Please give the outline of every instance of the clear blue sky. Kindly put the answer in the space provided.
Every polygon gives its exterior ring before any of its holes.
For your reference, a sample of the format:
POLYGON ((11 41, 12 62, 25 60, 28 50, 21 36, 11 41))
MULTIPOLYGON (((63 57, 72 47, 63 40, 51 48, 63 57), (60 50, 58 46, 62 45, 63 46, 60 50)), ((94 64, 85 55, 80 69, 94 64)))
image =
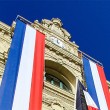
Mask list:
POLYGON ((37 19, 40 21, 44 18, 49 19, 54 18, 52 17, 56 18, 56 17, 61 19, 63 23, 64 28, 68 30, 72 36, 71 41, 75 41, 80 47, 79 49, 83 51, 91 56, 96 59, 103 63, 107 79, 110 80, 110 0, 0 0, 0 21, 2 21, 10 25, 11 25, 12 21, 15 19, 18 14, 33 22, 33 21, 37 19))

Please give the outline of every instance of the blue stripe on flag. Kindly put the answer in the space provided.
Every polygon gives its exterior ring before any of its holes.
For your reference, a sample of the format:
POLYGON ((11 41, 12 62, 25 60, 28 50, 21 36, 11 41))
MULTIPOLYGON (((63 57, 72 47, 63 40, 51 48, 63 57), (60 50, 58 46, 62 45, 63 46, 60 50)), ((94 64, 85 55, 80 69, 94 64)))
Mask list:
POLYGON ((23 43, 24 39, 25 30, 26 26, 27 25, 22 22, 18 20, 15 22, 17 23, 15 29, 14 35, 12 41, 9 53, 6 65, 3 78, 0 89, 0 110, 12 110, 12 106, 13 100, 16 84, 17 76, 18 76, 18 72, 20 61, 22 50, 23 43))
POLYGON ((98 109, 99 107, 100 109, 99 104, 96 92, 94 83, 91 71, 89 60, 83 57, 83 61, 84 69, 85 76, 87 87, 87 89, 89 93, 98 107, 98 109))

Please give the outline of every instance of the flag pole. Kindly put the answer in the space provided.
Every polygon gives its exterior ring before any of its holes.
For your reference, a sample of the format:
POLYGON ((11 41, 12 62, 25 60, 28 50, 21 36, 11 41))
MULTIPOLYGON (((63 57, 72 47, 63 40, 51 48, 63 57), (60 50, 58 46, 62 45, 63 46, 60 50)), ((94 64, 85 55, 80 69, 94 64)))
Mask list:
POLYGON ((18 14, 15 20, 16 21, 18 19, 27 24, 31 25, 33 23, 23 17, 19 15, 18 14))
POLYGON ((98 64, 103 67, 103 64, 97 60, 83 52, 84 51, 78 50, 82 55, 84 57, 87 59, 88 59, 98 64))

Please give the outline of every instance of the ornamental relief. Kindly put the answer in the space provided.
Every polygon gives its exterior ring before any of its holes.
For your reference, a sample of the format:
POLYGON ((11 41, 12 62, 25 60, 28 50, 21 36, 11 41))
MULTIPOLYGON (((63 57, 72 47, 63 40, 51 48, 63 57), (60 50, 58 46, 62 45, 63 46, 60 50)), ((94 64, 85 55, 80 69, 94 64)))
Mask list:
POLYGON ((47 48, 45 48, 45 59, 54 61, 61 64, 67 68, 71 68, 69 69, 73 71, 74 69, 80 72, 81 72, 81 70, 80 66, 75 64, 74 62, 70 61, 63 56, 62 56, 57 52, 53 52, 55 51, 50 50, 47 48))
POLYGON ((10 46, 11 45, 7 44, 7 42, 2 40, 0 42, 0 51, 1 53, 8 52, 8 50, 10 46))
POLYGON ((2 37, 1 38, 9 43, 11 42, 11 34, 7 33, 4 33, 2 37))
POLYGON ((65 102, 60 99, 59 98, 46 95, 43 95, 43 102, 44 104, 48 104, 48 107, 52 109, 49 110, 73 110, 74 107, 72 106, 67 105, 65 102))
POLYGON ((70 93, 71 98, 69 97, 68 96, 65 92, 65 96, 64 93, 63 95, 61 91, 57 90, 52 90, 51 88, 47 88, 45 85, 43 93, 43 98, 46 102, 47 101, 46 98, 51 98, 49 99, 54 98, 56 98, 60 100, 63 100, 63 103, 68 104, 66 105, 72 106, 74 102, 74 101, 73 94, 72 97, 70 93))
POLYGON ((2 38, 4 34, 4 32, 2 31, 0 31, 0 37, 2 38))
POLYGON ((63 29, 62 25, 63 25, 60 19, 56 18, 52 18, 51 20, 43 19, 41 23, 43 27, 45 27, 55 34, 57 34, 64 38, 66 38, 68 41, 71 37, 71 36, 67 30, 65 29, 63 29))
POLYGON ((3 32, 0 32, 0 51, 1 53, 8 52, 9 47, 10 49, 11 37, 9 35, 5 34, 4 35, 5 31, 1 31, 3 32))

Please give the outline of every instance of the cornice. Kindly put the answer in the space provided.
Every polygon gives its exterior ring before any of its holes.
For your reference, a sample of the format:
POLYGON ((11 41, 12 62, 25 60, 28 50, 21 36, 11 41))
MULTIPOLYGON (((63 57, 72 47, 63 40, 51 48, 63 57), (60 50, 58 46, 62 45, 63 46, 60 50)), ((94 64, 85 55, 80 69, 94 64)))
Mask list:
POLYGON ((45 40, 46 43, 45 44, 47 48, 51 48, 52 50, 56 52, 56 51, 63 56, 67 57, 68 59, 72 61, 72 60, 76 63, 80 65, 82 65, 82 60, 77 56, 71 53, 65 49, 62 48, 56 45, 46 38, 46 42, 45 40))
POLYGON ((5 33, 10 34, 11 37, 11 27, 4 23, 0 21, 0 29, 2 29, 5 33))
POLYGON ((1 53, 0 54, 0 61, 5 61, 4 55, 1 53))

